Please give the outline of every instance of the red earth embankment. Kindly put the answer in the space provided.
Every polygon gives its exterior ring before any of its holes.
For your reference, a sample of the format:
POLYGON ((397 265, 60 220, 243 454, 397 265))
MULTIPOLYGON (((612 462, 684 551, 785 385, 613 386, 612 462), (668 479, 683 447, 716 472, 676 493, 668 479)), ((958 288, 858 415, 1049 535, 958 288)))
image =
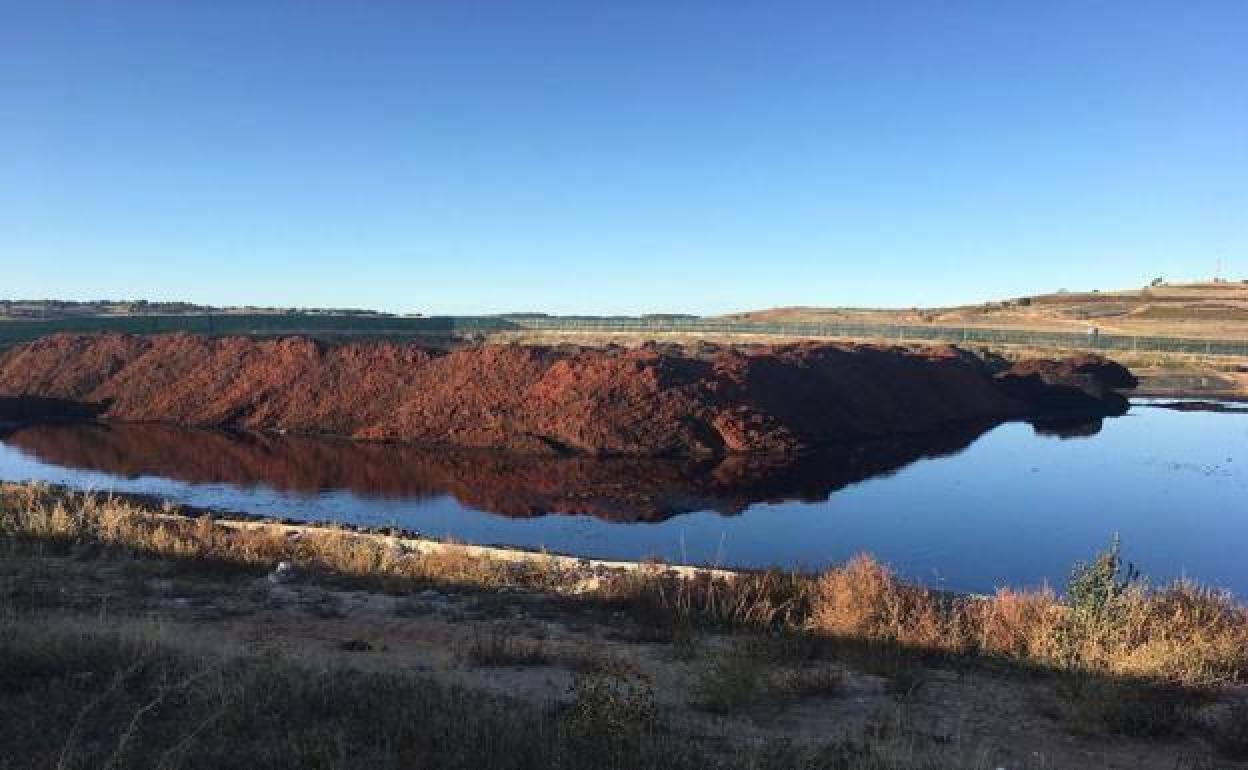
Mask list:
POLYGON ((852 344, 801 344, 755 349, 721 349, 702 354, 657 349, 564 351, 551 348, 489 345, 447 353, 393 341, 330 345, 302 337, 266 339, 179 334, 148 336, 102 334, 52 336, 0 353, 0 397, 56 399, 99 410, 103 418, 506 449, 645 455, 734 451, 787 452, 871 436, 932 431, 952 423, 1003 419, 1041 414, 1055 406, 1094 413, 1120 412, 1121 399, 1101 385, 1131 377, 1116 364, 1082 365, 1064 380, 1061 364, 1009 371, 952 346, 917 350, 852 344), (1059 389, 1060 405, 1046 401, 1059 389))

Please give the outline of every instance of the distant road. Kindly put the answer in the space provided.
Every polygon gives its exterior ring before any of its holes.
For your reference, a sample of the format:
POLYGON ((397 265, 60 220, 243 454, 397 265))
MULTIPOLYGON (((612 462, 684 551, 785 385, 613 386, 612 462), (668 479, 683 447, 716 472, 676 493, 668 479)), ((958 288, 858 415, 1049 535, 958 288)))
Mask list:
POLYGON ((254 315, 210 315, 83 317, 49 320, 0 320, 0 346, 12 345, 52 333, 116 331, 137 334, 185 332, 215 335, 272 335, 304 334, 316 336, 407 336, 536 331, 644 334, 648 333, 762 335, 802 338, 832 338, 882 340, 898 342, 942 342, 991 346, 1012 345, 1078 350, 1159 352, 1248 357, 1248 341, 1240 340, 1076 333, 927 325, 893 325, 850 323, 776 323, 702 319, 497 316, 396 317, 262 314, 254 315))

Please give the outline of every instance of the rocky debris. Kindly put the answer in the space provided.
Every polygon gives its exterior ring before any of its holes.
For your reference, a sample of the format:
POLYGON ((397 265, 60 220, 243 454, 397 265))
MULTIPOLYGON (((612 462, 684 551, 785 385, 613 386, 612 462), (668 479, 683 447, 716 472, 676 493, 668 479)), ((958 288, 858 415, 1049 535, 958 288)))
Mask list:
POLYGON ((277 564, 275 568, 268 576, 268 580, 274 584, 282 584, 291 582, 296 576, 295 568, 289 561, 282 561, 277 564))
POLYGON ((979 357, 951 346, 913 349, 875 345, 803 343, 771 347, 706 349, 695 353, 664 345, 613 351, 510 345, 485 345, 447 353, 400 342, 364 342, 331 345, 301 336, 267 339, 179 334, 144 336, 110 333, 95 335, 55 335, 0 353, 0 396, 60 399, 100 411, 105 419, 155 422, 537 452, 633 455, 751 453, 788 453, 875 436, 932 432, 954 423, 1007 419, 1059 411, 1113 413, 1120 408, 1121 367, 1095 356, 1019 364, 1001 373, 979 357))

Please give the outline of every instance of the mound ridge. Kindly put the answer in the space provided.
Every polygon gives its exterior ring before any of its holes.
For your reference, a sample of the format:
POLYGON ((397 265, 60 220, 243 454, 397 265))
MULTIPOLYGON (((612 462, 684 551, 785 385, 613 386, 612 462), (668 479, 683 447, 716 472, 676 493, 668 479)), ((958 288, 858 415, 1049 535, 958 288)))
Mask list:
POLYGON ((94 410, 107 419, 541 452, 643 455, 794 451, 873 436, 929 432, 951 423, 1005 419, 1044 413, 1056 388, 1064 395, 1054 403, 1063 409, 1108 414, 1121 409, 1121 397, 1109 389, 1131 379, 1125 369, 1102 359, 1007 368, 953 347, 914 349, 871 345, 806 343, 745 349, 719 348, 695 353, 676 349, 564 349, 514 345, 486 345, 444 353, 393 340, 331 344, 305 337, 213 337, 185 334, 142 336, 106 333, 94 335, 53 335, 0 353, 0 398, 40 398, 94 410))

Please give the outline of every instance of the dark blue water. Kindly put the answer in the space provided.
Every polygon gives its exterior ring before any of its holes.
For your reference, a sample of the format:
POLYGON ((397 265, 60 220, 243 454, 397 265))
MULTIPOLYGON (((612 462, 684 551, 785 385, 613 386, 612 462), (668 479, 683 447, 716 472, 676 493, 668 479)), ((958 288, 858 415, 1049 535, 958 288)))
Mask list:
POLYGON ((1157 581, 1188 575, 1248 597, 1248 412, 1176 411, 1138 402, 1127 415, 1098 425, 1038 427, 1019 422, 903 442, 883 442, 834 450, 791 462, 738 458, 716 461, 560 459, 427 451, 403 446, 212 433, 156 426, 44 425, 11 431, 0 443, 0 477, 10 480, 38 479, 83 488, 155 495, 185 504, 299 519, 389 525, 468 542, 512 544, 596 557, 642 558, 729 565, 819 567, 868 550, 910 577, 955 590, 987 591, 1002 585, 1063 585, 1072 562, 1092 555, 1119 532, 1128 558, 1157 581))

